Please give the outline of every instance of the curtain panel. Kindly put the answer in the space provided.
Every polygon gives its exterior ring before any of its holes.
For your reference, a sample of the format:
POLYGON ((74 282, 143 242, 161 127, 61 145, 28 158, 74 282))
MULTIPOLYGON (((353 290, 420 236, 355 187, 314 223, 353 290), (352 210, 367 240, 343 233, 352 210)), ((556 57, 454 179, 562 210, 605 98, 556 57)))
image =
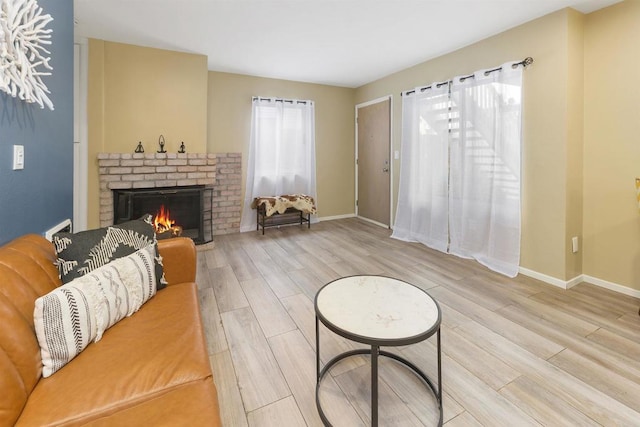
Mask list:
POLYGON ((240 231, 254 230, 256 226, 256 213, 251 207, 251 203, 255 197, 289 194, 305 194, 314 198, 317 207, 316 182, 315 122, 314 101, 304 101, 256 98, 252 102, 252 111, 250 145, 248 159, 246 189, 240 231))
POLYGON ((402 130, 400 174, 397 213, 392 237, 402 240, 419 242, 446 253, 448 246, 448 213, 449 209, 448 190, 448 161, 449 151, 448 138, 449 116, 449 87, 447 83, 439 85, 435 83, 425 90, 416 89, 413 94, 402 96, 402 130))
POLYGON ((503 65, 500 72, 477 71, 473 77, 456 77, 447 85, 432 85, 427 90, 417 88, 403 97, 402 153, 397 214, 392 237, 419 242, 438 250, 467 258, 473 258, 493 270, 514 278, 519 273, 521 214, 520 206, 521 166, 522 67, 509 63, 503 65), (447 94, 439 93, 445 87, 447 94))

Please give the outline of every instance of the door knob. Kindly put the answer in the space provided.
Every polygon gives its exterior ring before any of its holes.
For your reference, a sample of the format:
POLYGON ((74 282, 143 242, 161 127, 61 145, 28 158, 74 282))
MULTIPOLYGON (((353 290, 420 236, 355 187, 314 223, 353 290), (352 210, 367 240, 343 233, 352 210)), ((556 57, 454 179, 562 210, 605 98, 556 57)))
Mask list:
POLYGON ((382 171, 385 172, 389 172, 389 169, 387 168, 383 168, 382 171))

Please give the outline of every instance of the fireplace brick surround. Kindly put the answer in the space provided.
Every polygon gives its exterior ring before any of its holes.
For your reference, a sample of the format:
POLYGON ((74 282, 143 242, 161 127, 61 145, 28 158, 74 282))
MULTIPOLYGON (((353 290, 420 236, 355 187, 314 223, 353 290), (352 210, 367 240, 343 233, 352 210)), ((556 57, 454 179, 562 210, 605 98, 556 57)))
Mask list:
POLYGON ((211 186, 213 190, 213 197, 211 209, 214 236, 239 232, 241 215, 241 166, 242 162, 241 153, 98 153, 100 189, 100 223, 103 227, 113 224, 113 195, 111 190, 201 185, 211 186))

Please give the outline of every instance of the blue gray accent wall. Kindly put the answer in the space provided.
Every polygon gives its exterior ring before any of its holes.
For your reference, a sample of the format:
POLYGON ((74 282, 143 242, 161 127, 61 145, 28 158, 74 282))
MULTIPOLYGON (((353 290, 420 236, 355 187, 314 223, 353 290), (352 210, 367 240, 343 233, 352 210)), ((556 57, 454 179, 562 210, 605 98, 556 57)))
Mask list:
POLYGON ((52 76, 44 76, 43 80, 51 92, 49 96, 56 110, 42 109, 36 104, 29 104, 0 92, 0 245, 16 237, 28 233, 42 234, 48 229, 73 215, 73 66, 74 44, 73 0, 40 0, 39 5, 55 19, 47 27, 52 29, 52 44, 49 48, 53 70, 52 76), (24 145, 24 170, 12 170, 13 155, 13 145, 24 145))

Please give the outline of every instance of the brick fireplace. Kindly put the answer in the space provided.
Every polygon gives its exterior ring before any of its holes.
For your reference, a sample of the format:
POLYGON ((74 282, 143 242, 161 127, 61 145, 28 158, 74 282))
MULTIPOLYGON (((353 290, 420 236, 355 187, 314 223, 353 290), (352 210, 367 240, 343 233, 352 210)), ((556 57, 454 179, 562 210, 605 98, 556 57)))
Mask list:
POLYGON ((98 157, 100 188, 100 222, 102 227, 114 224, 114 201, 113 190, 151 188, 184 187, 203 185, 214 189, 210 209, 204 209, 211 214, 211 222, 214 236, 239 232, 241 215, 241 153, 99 153, 98 157))

